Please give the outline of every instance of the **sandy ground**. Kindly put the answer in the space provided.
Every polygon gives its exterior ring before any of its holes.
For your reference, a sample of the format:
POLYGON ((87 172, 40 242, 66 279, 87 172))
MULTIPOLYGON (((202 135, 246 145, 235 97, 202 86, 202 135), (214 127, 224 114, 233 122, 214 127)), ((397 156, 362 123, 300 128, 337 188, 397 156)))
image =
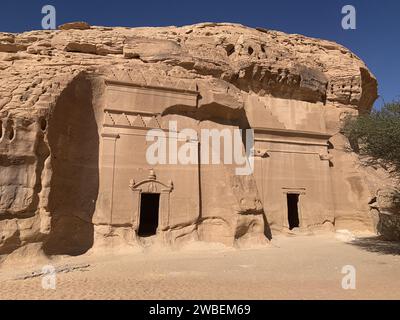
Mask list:
POLYGON ((42 276, 22 280, 17 278, 41 267, 29 268, 1 267, 0 272, 0 299, 400 299, 400 244, 381 241, 369 238, 364 238, 348 243, 339 240, 333 235, 278 237, 267 247, 241 250, 215 245, 194 244, 178 251, 163 249, 148 249, 143 252, 127 252, 115 254, 92 254, 74 258, 67 257, 51 262, 57 267, 90 265, 67 273, 61 272, 57 273, 55 290, 42 288, 42 276), (356 290, 346 290, 342 289, 342 267, 349 264, 356 268, 356 290))

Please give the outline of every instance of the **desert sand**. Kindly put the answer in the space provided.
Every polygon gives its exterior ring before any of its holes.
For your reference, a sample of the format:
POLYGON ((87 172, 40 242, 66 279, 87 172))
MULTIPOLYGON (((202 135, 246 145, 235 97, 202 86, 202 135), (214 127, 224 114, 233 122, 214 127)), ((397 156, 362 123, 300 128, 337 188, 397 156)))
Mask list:
POLYGON ((358 238, 354 240, 333 233, 314 236, 303 235, 275 237, 269 246, 247 249, 228 248, 220 244, 193 243, 177 250, 153 246, 143 250, 124 249, 116 253, 90 252, 80 257, 58 257, 57 260, 46 262, 65 272, 57 273, 56 289, 42 289, 42 276, 24 279, 30 272, 41 269, 43 263, 28 267, 2 264, 0 278, 0 299, 7 299, 400 299, 400 244, 393 242, 385 242, 373 237, 358 238), (342 290, 342 268, 346 265, 353 265, 356 269, 356 290, 342 290))

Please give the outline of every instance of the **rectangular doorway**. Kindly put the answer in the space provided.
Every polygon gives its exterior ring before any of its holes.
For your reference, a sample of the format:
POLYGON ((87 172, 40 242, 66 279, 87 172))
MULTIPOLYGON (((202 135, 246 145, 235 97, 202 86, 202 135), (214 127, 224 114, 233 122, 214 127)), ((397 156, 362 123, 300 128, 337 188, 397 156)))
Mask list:
POLYGON ((299 221, 299 213, 298 206, 299 198, 299 194, 287 194, 287 201, 288 215, 288 219, 289 229, 291 230, 300 226, 299 221))
POLYGON ((138 237, 149 237, 155 235, 157 231, 159 218, 159 206, 160 194, 152 193, 141 193, 140 214, 140 219, 138 231, 138 237))

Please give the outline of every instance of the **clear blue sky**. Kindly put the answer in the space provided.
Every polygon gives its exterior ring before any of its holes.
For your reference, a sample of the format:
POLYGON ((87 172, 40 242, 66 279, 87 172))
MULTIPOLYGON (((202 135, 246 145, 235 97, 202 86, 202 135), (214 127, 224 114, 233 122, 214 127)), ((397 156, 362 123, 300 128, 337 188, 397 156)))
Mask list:
MULTIPOLYGON (((41 28, 41 7, 46 4, 55 5, 57 12, 57 24, 78 20, 82 20, 94 25, 117 26, 151 26, 182 25, 208 21, 217 22, 234 22, 253 27, 261 27, 332 40, 342 44, 349 48, 365 61, 379 81, 379 93, 386 102, 400 97, 400 0, 394 0, 296 0, 228 0, 145 0, 136 1, 110 0, 89 1, 85 0, 43 0, 2 0, 0 6, 0 31, 17 32, 41 28), (357 13, 357 30, 346 30, 341 29, 341 8, 348 3, 356 7, 357 13)), ((382 98, 377 101, 376 106, 381 106, 382 98)))

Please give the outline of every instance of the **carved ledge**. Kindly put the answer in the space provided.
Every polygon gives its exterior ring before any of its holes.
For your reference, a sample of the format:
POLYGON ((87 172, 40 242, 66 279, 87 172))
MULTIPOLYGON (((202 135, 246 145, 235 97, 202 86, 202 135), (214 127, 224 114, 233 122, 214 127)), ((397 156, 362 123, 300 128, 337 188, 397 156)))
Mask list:
POLYGON ((334 157, 330 154, 319 154, 320 160, 327 161, 331 161, 333 158, 334 157))
POLYGON ((120 137, 120 135, 116 133, 101 133, 101 136, 105 138, 110 138, 119 139, 120 137))

